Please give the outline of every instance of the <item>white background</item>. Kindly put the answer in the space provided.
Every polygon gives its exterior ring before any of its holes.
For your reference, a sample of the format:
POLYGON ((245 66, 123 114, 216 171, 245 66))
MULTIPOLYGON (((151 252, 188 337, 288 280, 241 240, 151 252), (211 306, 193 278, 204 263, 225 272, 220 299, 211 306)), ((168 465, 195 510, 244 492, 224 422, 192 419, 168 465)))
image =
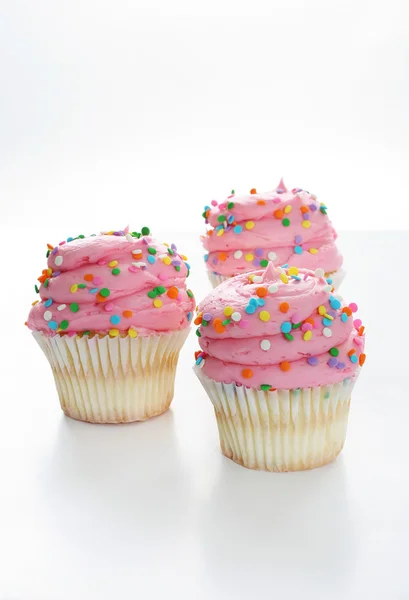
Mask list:
POLYGON ((409 506, 408 422, 406 297, 409 145, 408 2, 391 1, 183 2, 0 0, 0 239, 2 262, 1 331, 0 501, 0 600, 102 600, 114 598, 221 600, 227 598, 312 598, 316 600, 409 599, 409 506), (45 264, 45 243, 110 228, 150 226, 156 236, 178 244, 192 262, 191 286, 199 299, 209 292, 199 242, 202 206, 213 198, 223 199, 233 186, 238 191, 271 189, 283 174, 288 187, 303 186, 328 204, 330 217, 341 234, 339 241, 348 274, 342 291, 348 301, 356 301, 368 330, 368 359, 356 388, 346 448, 335 464, 307 473, 280 475, 250 472, 221 457, 211 405, 190 370, 196 337, 191 335, 181 354, 174 405, 169 413, 148 423, 114 427, 89 426, 62 417, 48 364, 23 325, 33 298, 33 282, 45 264))

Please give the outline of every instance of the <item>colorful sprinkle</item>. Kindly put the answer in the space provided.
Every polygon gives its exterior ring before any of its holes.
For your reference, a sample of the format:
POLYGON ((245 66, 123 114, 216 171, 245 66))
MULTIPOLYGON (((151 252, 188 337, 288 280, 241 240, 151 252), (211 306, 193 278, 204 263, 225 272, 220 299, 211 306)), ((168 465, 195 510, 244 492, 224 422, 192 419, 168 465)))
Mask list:
POLYGON ((241 250, 237 250, 236 252, 235 250, 234 257, 236 259, 240 259, 242 257, 243 253, 241 250))
POLYGON ((286 274, 284 273, 280 273, 280 278, 283 283, 288 284, 289 280, 286 274))
POLYGON ((339 355, 339 351, 338 348, 334 347, 330 349, 329 352, 331 355, 332 356, 337 357, 339 355))
POLYGON ((277 258, 277 256, 275 252, 271 251, 270 251, 267 256, 270 261, 275 261, 277 258))
POLYGON ((229 317, 233 314, 234 310, 232 307, 228 306, 226 307, 225 307, 223 312, 225 316, 229 317))
POLYGON ((292 326, 291 322, 283 322, 281 326, 281 329, 282 333, 288 333, 291 331, 292 327, 292 326))
POLYGON ((48 323, 48 327, 52 330, 56 331, 58 327, 58 323, 56 321, 52 320, 51 319, 48 323))
POLYGON ((109 330, 109 333, 110 337, 117 337, 119 334, 119 330, 115 328, 113 328, 109 330))
POLYGON ((267 351, 270 349, 271 345, 270 341, 266 339, 265 339, 260 342, 260 347, 263 351, 267 351))
POLYGON ((336 367, 338 363, 338 362, 337 358, 333 357, 327 361, 328 366, 332 368, 336 367))
POLYGON ((248 230, 252 230, 254 228, 255 224, 253 221, 247 221, 245 224, 245 228, 248 230))
POLYGON ((233 232, 236 234, 240 234, 243 230, 243 229, 241 225, 237 225, 233 228, 233 232))
POLYGON ((244 256, 246 257, 244 257, 247 262, 249 262, 253 261, 254 257, 254 255, 250 253, 249 253, 244 256))
POLYGON ((61 311, 65 309, 66 308, 66 304, 62 304, 58 306, 57 309, 59 311, 61 311))
POLYGON ((290 306, 288 302, 281 302, 279 306, 279 310, 283 313, 287 313, 290 307, 290 306))
POLYGON ((110 293, 110 290, 107 288, 102 288, 99 293, 103 298, 105 298, 109 297, 110 293))
POLYGON ((110 322, 115 325, 119 324, 121 319, 119 315, 112 315, 110 318, 110 322))
POLYGON ((281 371, 287 372, 291 369, 291 365, 290 364, 288 361, 284 361, 279 364, 281 371))
POLYGON ((270 313, 267 311, 261 311, 259 314, 259 319, 264 322, 268 322, 270 319, 270 313))
POLYGON ((253 371, 251 369, 247 368, 245 369, 243 369, 241 373, 243 377, 243 378, 248 379, 253 377, 253 371))
POLYGON ((314 357, 312 356, 308 358, 307 361, 309 365, 314 366, 318 365, 319 361, 317 357, 314 357))
POLYGON ((75 302, 70 304, 70 310, 75 313, 79 311, 79 307, 78 303, 75 302))
POLYGON ((305 220, 302 222, 302 226, 307 229, 311 227, 311 222, 309 220, 305 220))
POLYGON ((61 321, 60 325, 60 329, 65 330, 68 328, 69 324, 68 320, 65 320, 61 321))
POLYGON ((331 329, 330 329, 326 327, 322 330, 323 335, 328 338, 332 337, 332 333, 331 329))
POLYGON ((365 353, 361 353, 359 357, 359 365, 362 367, 364 364, 366 359, 366 355, 365 353))
POLYGON ((164 305, 163 304, 162 300, 161 300, 157 298, 156 298, 153 302, 154 307, 156 308, 160 308, 164 305))
POLYGON ((277 292, 278 290, 278 286, 277 284, 273 284, 268 287, 268 292, 271 294, 273 294, 277 292))
POLYGON ((311 330, 307 330, 304 334, 303 336, 303 340, 305 341, 309 341, 312 337, 312 332, 311 330))

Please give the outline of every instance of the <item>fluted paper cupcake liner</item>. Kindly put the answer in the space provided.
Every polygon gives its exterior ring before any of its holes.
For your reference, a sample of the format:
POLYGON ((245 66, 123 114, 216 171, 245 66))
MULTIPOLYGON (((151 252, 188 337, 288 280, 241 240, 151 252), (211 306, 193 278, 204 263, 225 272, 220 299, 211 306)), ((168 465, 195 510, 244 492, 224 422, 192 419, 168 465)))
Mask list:
POLYGON ((118 336, 113 338, 108 335, 79 336, 57 335, 50 337, 45 336, 40 332, 32 332, 35 338, 43 350, 50 363, 54 376, 62 410, 71 418, 94 423, 120 423, 145 420, 165 412, 173 399, 175 376, 179 352, 189 332, 189 328, 174 332, 143 337, 118 336))
POLYGON ((222 452, 235 462, 248 468, 272 471, 294 471, 314 468, 332 461, 341 451, 345 441, 349 411, 351 394, 356 377, 346 379, 338 384, 303 389, 264 391, 237 385, 232 383, 221 383, 207 377, 199 367, 195 366, 195 372, 213 403, 218 427, 222 452))
MULTIPOLYGON (((337 290, 339 289, 341 284, 345 277, 346 273, 344 269, 340 269, 331 273, 325 274, 325 278, 331 278, 333 287, 337 290)), ((220 275, 210 271, 207 271, 208 277, 213 288, 214 289, 224 281, 230 278, 232 276, 226 276, 220 275)))

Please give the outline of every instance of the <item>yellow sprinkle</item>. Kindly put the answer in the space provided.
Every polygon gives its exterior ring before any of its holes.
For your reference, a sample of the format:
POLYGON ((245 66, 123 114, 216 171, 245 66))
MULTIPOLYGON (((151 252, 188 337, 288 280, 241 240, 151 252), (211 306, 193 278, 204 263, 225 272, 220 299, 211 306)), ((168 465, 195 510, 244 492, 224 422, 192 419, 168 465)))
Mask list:
POLYGON ((334 318, 330 315, 326 313, 325 312, 324 317, 330 320, 334 320, 334 318))
POLYGON ((117 329, 111 329, 109 330, 109 334, 111 337, 115 337, 119 335, 119 330, 117 329))
POLYGON ((250 282, 253 282, 254 274, 250 274, 248 278, 250 282))
POLYGON ((247 223, 246 221, 245 227, 246 229, 250 230, 254 228, 255 224, 253 221, 248 221, 247 223))
POLYGON ((297 267, 290 267, 288 270, 288 274, 291 275, 298 275, 299 271, 297 267))
POLYGON ((156 298, 153 302, 153 305, 157 308, 161 308, 163 304, 163 303, 160 299, 156 298))
POLYGON ((310 248, 309 251, 312 254, 316 254, 318 253, 318 249, 314 248, 310 248))
POLYGON ((114 260, 109 263, 108 264, 109 267, 111 268, 115 267, 118 263, 118 261, 114 260))
POLYGON ((309 330, 305 332, 303 336, 304 341, 309 341, 312 337, 312 332, 313 331, 309 330))
POLYGON ((230 317, 234 310, 232 307, 228 306, 223 311, 225 316, 230 317))
POLYGON ((32 306, 34 306, 40 301, 37 300, 33 302, 32 301, 32 306))
POLYGON ((171 264, 171 260, 170 257, 166 256, 163 258, 163 262, 165 265, 169 265, 171 264))
POLYGON ((291 205, 287 205, 284 209, 284 213, 289 214, 291 212, 292 208, 292 206, 291 205))
POLYGON ((183 259, 181 260, 187 261, 188 259, 189 258, 185 255, 181 254, 179 256, 183 259))
POLYGON ((322 306, 322 305, 318 307, 318 310, 317 308, 319 314, 323 316, 324 315, 326 314, 326 310, 325 306, 322 306))
POLYGON ((249 262, 253 261, 254 259, 254 255, 250 253, 245 255, 245 260, 249 262))
POLYGON ((217 231, 217 236, 221 236, 223 235, 225 230, 223 229, 221 229, 217 231))
POLYGON ((285 273, 281 273, 280 276, 281 281, 286 284, 288 284, 289 279, 288 278, 286 274, 285 273))
POLYGON ((77 284, 73 284, 72 286, 71 284, 70 291, 71 293, 75 293, 78 289, 78 285, 77 284))
POLYGON ((169 244, 168 243, 164 243, 164 246, 169 247, 169 244))
POLYGON ((51 268, 48 268, 47 271, 47 275, 50 276, 51 276, 52 272, 53 272, 51 268))
POLYGON ((311 222, 309 220, 305 220, 302 222, 302 226, 307 229, 311 227, 311 222))
POLYGON ((138 337, 136 336, 138 335, 136 330, 131 328, 128 331, 128 335, 132 338, 138 337))
POLYGON ((259 319, 265 322, 269 321, 270 317, 270 313, 267 311, 261 311, 259 314, 259 319))

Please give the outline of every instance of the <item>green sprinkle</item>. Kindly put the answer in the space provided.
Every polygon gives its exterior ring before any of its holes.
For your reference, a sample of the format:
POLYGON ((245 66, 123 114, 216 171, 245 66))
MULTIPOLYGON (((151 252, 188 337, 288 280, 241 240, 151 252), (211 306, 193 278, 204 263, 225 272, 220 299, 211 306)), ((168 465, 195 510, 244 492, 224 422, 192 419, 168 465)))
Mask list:
POLYGON ((288 218, 284 218, 282 221, 282 225, 286 227, 288 227, 290 224, 290 220, 288 218))
POLYGON ((150 234, 150 230, 149 227, 142 227, 141 231, 143 236, 146 236, 150 234))
POLYGON ((80 289, 84 289, 86 288, 86 284, 80 283, 79 285, 78 283, 78 288, 80 289))
POLYGON ((204 320, 203 319, 201 324, 202 326, 206 326, 208 325, 208 321, 204 320))
POLYGON ((268 265, 268 260, 264 259, 263 258, 260 262, 260 266, 265 267, 269 266, 268 265))
POLYGON ((226 220, 226 216, 224 215, 219 215, 218 217, 218 221, 222 223, 223 222, 226 220))
POLYGON ((294 339, 294 338, 291 334, 287 333, 284 333, 285 338, 290 341, 293 341, 294 339))
POLYGON ((39 293, 39 289, 37 285, 35 284, 34 288, 36 293, 38 294, 39 293))
POLYGON ((261 390, 265 391, 269 391, 271 389, 271 385, 269 384, 261 384, 260 387, 261 390))
POLYGON ((208 218, 206 216, 206 211, 202 213, 202 217, 204 218, 208 218))
POLYGON ((180 272, 181 268, 180 266, 175 266, 175 270, 178 272, 180 272))
POLYGON ((157 286, 155 289, 158 295, 159 294, 164 294, 166 292, 166 288, 163 286, 157 286))
POLYGON ((70 304, 70 310, 75 313, 79 311, 79 307, 78 303, 75 302, 70 304))
POLYGON ((225 326, 230 324, 231 322, 231 320, 229 319, 225 319, 227 320, 222 321, 222 325, 225 326))
POLYGON ((231 191, 231 194, 235 194, 235 190, 233 188, 231 191))
POLYGON ((83 334, 85 336, 89 335, 90 333, 90 331, 84 331, 83 334))
POLYGON ((100 290, 100 294, 101 296, 106 298, 107 297, 110 295, 110 290, 106 288, 103 288, 100 290))
POLYGON ((154 290, 149 291, 147 295, 149 295, 147 296, 153 299, 156 298, 157 294, 157 293, 156 289, 152 289, 154 290))
POLYGON ((86 237, 82 234, 81 234, 77 237, 80 239, 84 239, 86 237))
POLYGON ((322 213, 325 215, 327 215, 327 212, 326 207, 322 207, 324 206, 320 207, 321 214, 322 213))
POLYGON ((116 267, 114 268, 113 268, 111 272, 112 272, 113 275, 119 275, 120 273, 120 269, 116 267))
POLYGON ((201 334, 198 328, 196 331, 196 335, 199 337, 201 337, 201 334))
POLYGON ((334 347, 330 349, 329 352, 332 355, 330 356, 337 357, 339 354, 339 350, 336 348, 334 347))
POLYGON ((49 278, 45 279, 45 280, 43 284, 44 287, 47 288, 49 284, 49 278))
POLYGON ((230 210, 234 208, 234 202, 229 202, 227 206, 228 209, 230 210))
POLYGON ((156 250, 156 249, 152 247, 148 247, 148 252, 153 255, 155 255, 157 251, 156 250))
POLYGON ((186 290, 188 296, 191 298, 195 297, 194 296, 191 290, 189 289, 186 290))
POLYGON ((48 258, 51 252, 48 248, 46 255, 46 258, 48 258))
POLYGON ((64 320, 60 323, 59 327, 64 330, 67 329, 67 328, 69 324, 68 320, 64 320))
POLYGON ((171 248, 167 248, 168 253, 171 255, 173 255, 173 250, 171 248))
POLYGON ((132 232, 131 234, 132 236, 138 238, 138 240, 141 236, 141 233, 137 232, 132 232))
POLYGON ((300 322, 296 324, 292 324, 292 328, 295 329, 297 329, 301 327, 302 323, 303 322, 300 322))

